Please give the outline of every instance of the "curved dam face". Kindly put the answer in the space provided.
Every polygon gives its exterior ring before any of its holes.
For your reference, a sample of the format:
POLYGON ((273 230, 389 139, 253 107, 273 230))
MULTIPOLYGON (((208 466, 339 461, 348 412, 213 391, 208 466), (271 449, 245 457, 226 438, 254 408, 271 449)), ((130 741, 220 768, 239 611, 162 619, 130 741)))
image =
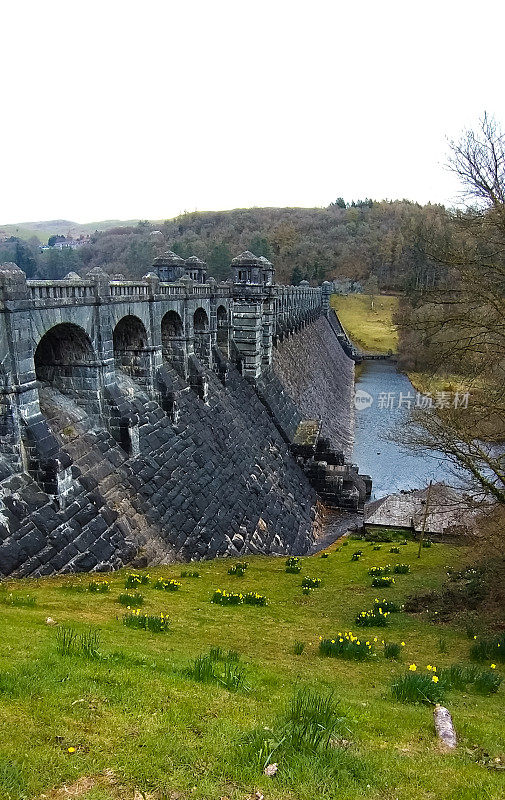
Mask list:
POLYGON ((65 572, 113 570, 127 564, 140 565, 252 553, 303 554, 311 548, 318 531, 320 501, 357 510, 370 487, 340 452, 351 441, 350 416, 353 364, 344 353, 328 319, 329 287, 280 287, 270 283, 270 269, 248 252, 237 259, 235 284, 164 283, 151 273, 139 282, 113 281, 99 271, 84 279, 31 283, 14 264, 0 266, 0 353, 3 365, 0 411, 0 576, 37 576, 65 572))

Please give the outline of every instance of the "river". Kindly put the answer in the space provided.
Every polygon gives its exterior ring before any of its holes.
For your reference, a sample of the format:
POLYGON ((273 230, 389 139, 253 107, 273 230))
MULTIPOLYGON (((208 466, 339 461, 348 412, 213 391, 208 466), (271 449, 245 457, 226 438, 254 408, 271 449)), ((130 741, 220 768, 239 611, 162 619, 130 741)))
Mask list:
POLYGON ((394 363, 384 360, 364 361, 356 370, 355 392, 356 398, 353 462, 359 465, 360 472, 371 475, 373 483, 371 500, 377 499, 393 492, 425 487, 431 480, 455 483, 447 461, 441 453, 431 456, 404 447, 388 439, 395 427, 408 425, 410 414, 409 403, 415 403, 416 392, 408 378, 397 370, 394 363))

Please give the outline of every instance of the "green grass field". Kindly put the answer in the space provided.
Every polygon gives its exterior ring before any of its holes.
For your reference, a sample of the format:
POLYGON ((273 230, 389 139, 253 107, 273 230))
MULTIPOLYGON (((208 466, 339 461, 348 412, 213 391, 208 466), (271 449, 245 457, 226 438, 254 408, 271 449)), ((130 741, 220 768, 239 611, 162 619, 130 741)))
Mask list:
POLYGON ((286 574, 284 558, 250 557, 244 577, 227 575, 230 559, 150 569, 150 585, 135 588, 146 598, 142 611, 168 614, 169 630, 158 634, 126 627, 121 620, 127 609, 116 601, 125 588, 126 571, 104 576, 73 576, 3 583, 0 593, 0 799, 83 797, 89 800, 142 797, 247 800, 258 790, 268 800, 313 800, 321 798, 388 800, 469 800, 504 797, 504 775, 493 767, 492 758, 504 758, 505 724, 503 689, 491 696, 451 692, 446 698, 461 742, 456 752, 442 753, 435 737, 431 706, 402 704, 391 697, 391 682, 414 662, 423 673, 427 664, 440 668, 468 660, 471 641, 461 626, 441 624, 427 614, 391 614, 388 628, 356 628, 356 614, 371 607, 376 596, 402 602, 407 595, 441 586, 449 566, 461 566, 467 551, 439 544, 423 551, 419 562, 415 542, 400 547, 401 555, 391 554, 389 543, 376 552, 368 542, 351 541, 328 555, 303 558, 301 574, 286 574), (308 687, 339 701, 339 721, 330 747, 316 750, 279 744, 283 713, 296 690, 308 687), (213 647, 237 651, 240 662, 215 662, 218 681, 230 663, 245 670, 244 685, 232 692, 219 682, 201 683, 188 673, 191 661, 213 647), (319 639, 351 631, 374 645, 378 655, 364 662, 319 656, 319 639), (91 628, 99 633, 99 656, 62 655, 57 647, 62 628, 68 624, 81 632, 91 628), (219 606, 210 602, 215 589, 243 592, 256 591, 267 596, 268 606, 219 606), (370 566, 409 562, 412 574, 397 575, 394 587, 379 590, 371 588, 370 566), (110 580, 111 590, 102 594, 68 588, 71 583, 87 587, 89 579, 110 580), (399 663, 384 658, 381 641, 404 643, 399 663), (155 578, 177 578, 182 584, 178 592, 153 589, 155 578), (301 587, 303 576, 322 577, 322 586, 304 596, 301 587), (269 757, 280 769, 274 778, 262 774, 269 757), (13 598, 36 597, 34 606, 12 606, 13 598), (184 568, 199 569, 201 578, 179 577, 184 568), (361 561, 350 561, 353 551, 363 549, 361 561), (300 655, 294 655, 295 642, 306 645, 300 655), (49 616, 58 624, 45 624, 49 616))
POLYGON ((333 295, 331 299, 331 306, 335 309, 344 328, 353 341, 365 350, 374 353, 386 353, 390 351, 396 354, 398 347, 398 337, 396 329, 393 323, 393 316, 398 307, 398 296, 379 295, 375 298, 373 311, 369 295, 333 295))

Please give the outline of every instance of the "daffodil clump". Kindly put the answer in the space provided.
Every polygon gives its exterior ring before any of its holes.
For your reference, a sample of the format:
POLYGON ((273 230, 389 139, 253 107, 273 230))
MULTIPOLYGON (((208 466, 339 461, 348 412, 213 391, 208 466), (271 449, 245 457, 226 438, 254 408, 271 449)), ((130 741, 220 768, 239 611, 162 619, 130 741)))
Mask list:
POLYGON ((391 547, 389 552, 392 553, 398 554, 400 553, 400 549, 398 546, 395 546, 391 547))
POLYGON ((228 574, 237 576, 238 577, 242 577, 245 573, 245 572, 248 567, 248 562, 239 562, 228 569, 228 574))
POLYGON ((372 567, 368 570, 368 574, 372 577, 376 577, 390 574, 392 570, 390 565, 383 566, 376 566, 372 567))
POLYGON ((411 663, 408 668, 408 672, 396 679, 391 688, 392 693, 394 698, 402 702, 417 703, 438 703, 443 701, 447 687, 446 683, 440 680, 437 674, 437 668, 432 665, 427 665, 426 669, 426 673, 418 671, 418 667, 415 663, 411 663))
POLYGON ((410 565, 406 564, 396 564, 393 569, 394 574, 406 574, 410 573, 410 565))
POLYGON ((153 584, 153 588, 156 589, 166 591, 178 591, 182 584, 174 579, 166 580, 160 578, 153 584))
POLYGON ((314 589, 320 587, 322 580, 321 578, 306 577, 302 581, 302 588, 314 589))
POLYGON ((346 632, 339 633, 333 638, 324 639, 320 636, 319 647, 319 651, 321 655, 332 657, 339 657, 357 660, 365 660, 371 657, 375 654, 372 642, 354 635, 351 630, 346 632))
POLYGON ((351 561, 359 561, 362 555, 363 555, 363 551, 362 550, 358 550, 354 552, 351 557, 351 561))
POLYGON ((135 610, 131 610, 123 616, 123 624, 132 628, 147 630, 157 633, 165 632, 168 628, 169 624, 169 620, 167 616, 162 613, 151 615, 139 612, 141 611, 137 609, 135 610))
POLYGON ((321 553, 320 557, 323 558, 328 558, 330 554, 328 552, 324 552, 322 553, 321 553))
POLYGON ((383 612, 394 613, 398 613, 403 611, 403 605, 397 603, 393 601, 384 598, 381 600, 375 597, 373 608, 377 610, 381 607, 383 612))
POLYGON ((289 557, 286 561, 286 570, 285 568, 286 573, 296 574, 300 573, 302 568, 301 566, 301 562, 299 557, 289 557))
POLYGON ((374 626, 381 627, 386 627, 388 623, 387 619, 391 612, 385 611, 381 606, 367 611, 363 611, 358 614, 355 621, 358 626, 363 627, 370 627, 374 626))
POLYGON ((110 591, 110 583, 107 581, 101 581, 91 580, 88 585, 88 591, 94 593, 106 593, 110 591))
POLYGON ((378 576, 373 578, 372 583, 371 582, 372 587, 381 588, 387 588, 395 583, 395 579, 390 576, 378 576))
POLYGON ((150 579, 149 575, 133 573, 129 573, 126 577, 125 584, 125 588, 137 588, 142 585, 146 585, 149 584, 150 579))
POLYGON ((266 596, 255 592, 249 592, 244 595, 244 603, 247 604, 252 605, 267 606, 267 600, 266 596))
POLYGON ((505 662, 505 631, 500 634, 490 639, 483 639, 478 642, 475 636, 476 642, 471 646, 470 655, 473 660, 480 661, 505 662))
POLYGON ((214 591, 211 601, 213 603, 225 606, 228 605, 239 605, 243 604, 264 606, 267 605, 267 597, 254 592, 250 592, 245 594, 225 591, 219 589, 214 591))
POLYGON ((130 608, 137 608, 144 604, 144 599, 143 595, 138 592, 132 593, 125 593, 120 594, 118 598, 118 602, 130 608))
POLYGON ((182 571, 181 572, 181 577, 184 578, 200 578, 201 576, 199 572, 197 571, 192 571, 184 570, 182 571))

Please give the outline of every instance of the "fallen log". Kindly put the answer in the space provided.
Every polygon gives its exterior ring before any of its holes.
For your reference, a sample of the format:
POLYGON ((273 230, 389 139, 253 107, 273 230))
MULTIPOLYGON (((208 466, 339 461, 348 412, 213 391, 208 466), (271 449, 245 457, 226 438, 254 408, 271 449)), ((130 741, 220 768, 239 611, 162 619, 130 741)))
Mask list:
POLYGON ((434 710, 434 724, 437 735, 448 749, 454 749, 457 745, 457 738, 452 719, 449 710, 439 704, 436 704, 434 710))

